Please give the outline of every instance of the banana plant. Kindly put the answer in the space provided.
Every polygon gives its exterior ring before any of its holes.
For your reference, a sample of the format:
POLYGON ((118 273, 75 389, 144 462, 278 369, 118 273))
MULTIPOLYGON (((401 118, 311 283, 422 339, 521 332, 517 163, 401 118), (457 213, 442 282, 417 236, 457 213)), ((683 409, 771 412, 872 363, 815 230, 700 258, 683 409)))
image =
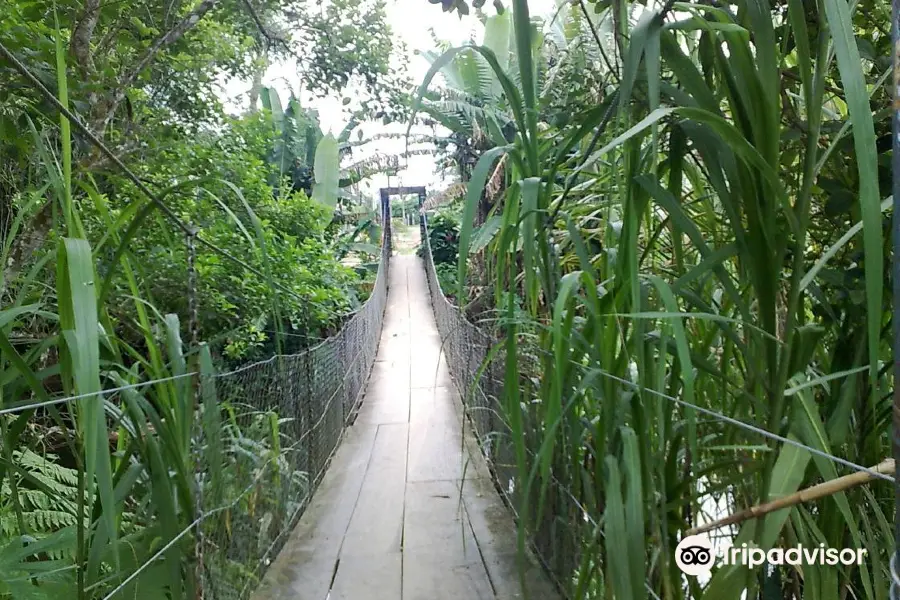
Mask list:
POLYGON ((260 96, 264 108, 271 113, 275 131, 274 146, 269 161, 278 168, 270 183, 276 186, 287 176, 291 180, 293 189, 303 189, 311 193, 311 181, 310 174, 315 158, 316 149, 323 136, 316 110, 302 108, 299 99, 292 94, 288 102, 287 109, 284 109, 276 89, 269 87, 263 87, 260 96))
MULTIPOLYGON (((430 94, 428 100, 419 104, 419 108, 447 129, 470 140, 482 151, 494 145, 503 145, 510 139, 515 125, 508 112, 501 84, 490 65, 479 52, 467 48, 456 52, 449 60, 441 60, 442 55, 425 51, 423 55, 433 67, 440 62, 439 71, 444 77, 447 85, 430 94)), ((510 13, 505 13, 489 17, 485 21, 481 46, 491 51, 501 69, 506 71, 511 62, 510 41, 510 13)))
POLYGON ((315 181, 312 198, 328 207, 332 208, 336 206, 339 194, 340 160, 338 142, 331 134, 326 134, 319 143, 315 155, 315 162, 314 167, 315 181))

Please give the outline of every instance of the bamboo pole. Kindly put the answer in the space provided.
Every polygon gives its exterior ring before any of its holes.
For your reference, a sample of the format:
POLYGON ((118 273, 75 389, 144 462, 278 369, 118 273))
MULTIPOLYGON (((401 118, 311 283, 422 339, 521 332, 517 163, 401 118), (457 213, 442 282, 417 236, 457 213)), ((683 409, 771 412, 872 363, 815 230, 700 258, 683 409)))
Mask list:
MULTIPOLYGON (((688 530, 687 535, 696 535, 764 516, 772 512, 804 503, 820 499, 875 480, 875 476, 867 472, 859 472, 819 484, 767 503, 756 505, 744 510, 726 517, 688 530)), ((871 469, 876 472, 890 475, 895 473, 895 459, 889 457, 871 469)))

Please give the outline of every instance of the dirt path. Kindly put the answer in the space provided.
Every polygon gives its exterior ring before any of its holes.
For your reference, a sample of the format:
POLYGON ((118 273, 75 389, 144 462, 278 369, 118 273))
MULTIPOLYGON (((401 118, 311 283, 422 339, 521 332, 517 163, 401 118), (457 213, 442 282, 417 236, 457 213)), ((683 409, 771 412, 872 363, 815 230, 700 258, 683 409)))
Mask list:
POLYGON ((421 240, 420 228, 417 226, 408 226, 400 224, 394 224, 392 230, 392 239, 395 252, 402 255, 414 254, 418 248, 421 240))

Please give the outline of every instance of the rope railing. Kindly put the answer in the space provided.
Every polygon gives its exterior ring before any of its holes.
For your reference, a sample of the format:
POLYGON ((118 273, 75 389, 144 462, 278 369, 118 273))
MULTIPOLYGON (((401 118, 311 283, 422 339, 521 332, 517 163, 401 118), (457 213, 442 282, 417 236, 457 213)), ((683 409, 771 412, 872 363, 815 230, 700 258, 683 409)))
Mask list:
MULTIPOLYGON (((421 211, 420 222, 423 256, 431 301, 451 377, 462 396, 467 416, 473 427, 497 488, 515 515, 522 498, 511 433, 502 404, 505 353, 495 351, 502 341, 498 328, 492 324, 484 327, 471 323, 464 311, 447 299, 441 288, 431 251, 427 225, 427 212, 421 211)), ((577 496, 581 492, 551 474, 544 499, 544 509, 539 523, 528 523, 530 545, 563 592, 585 563, 582 548, 583 541, 605 536, 603 530, 577 496)), ((721 423, 738 428, 776 443, 798 447, 814 455, 868 476, 870 481, 887 481, 896 485, 896 477, 885 472, 881 465, 868 467, 720 413, 654 390, 640 388, 637 384, 596 368, 603 377, 614 380, 626 388, 651 394, 673 404, 696 411, 721 423)), ((897 585, 900 561, 894 555, 889 564, 894 589, 900 589, 897 585)), ((536 460, 535 449, 526 439, 526 453, 533 464, 536 460)), ((738 531, 732 524, 724 532, 711 537, 734 536, 738 531)), ((531 507, 538 504, 537 485, 532 487, 531 507)), ((523 350, 517 360, 527 360, 527 351, 523 350)), ((654 595, 648 585, 646 590, 654 595)))
POLYGON ((202 497, 204 512, 229 503, 229 490, 243 490, 251 484, 254 491, 244 495, 236 507, 216 514, 202 523, 203 597, 207 600, 244 600, 255 589, 311 499, 341 441, 344 429, 358 406, 370 369, 375 359, 386 302, 390 246, 389 223, 384 230, 381 258, 373 292, 364 305, 335 335, 298 354, 274 357, 215 377, 215 401, 224 425, 222 440, 201 440, 197 465, 198 478, 205 478, 215 492, 202 497), (204 457, 203 449, 218 441, 228 472, 229 486, 213 485, 213 467, 204 457), (257 475, 266 468, 266 476, 257 475))
MULTIPOLYGON (((377 351, 386 304, 391 246, 390 219, 384 221, 381 254, 373 291, 361 308, 349 317, 337 333, 296 354, 274 356, 227 371, 215 371, 207 344, 199 344, 198 367, 192 370, 173 366, 172 376, 144 381, 125 381, 118 372, 105 375, 110 384, 99 391, 56 398, 46 396, 0 409, 0 418, 51 424, 55 416, 73 414, 99 399, 106 414, 108 432, 125 432, 127 440, 152 440, 152 445, 183 449, 181 453, 158 451, 159 463, 140 455, 143 469, 136 483, 161 477, 173 482, 183 475, 183 486, 172 486, 178 521, 175 529, 158 528, 156 507, 129 509, 123 529, 129 537, 156 530, 157 542, 146 552, 134 549, 130 540, 119 541, 120 553, 129 555, 115 574, 86 586, 89 599, 117 600, 132 597, 156 597, 164 589, 178 597, 207 600, 246 600, 252 594, 309 503, 359 405, 377 351), (182 592, 159 586, 174 559, 181 564, 182 592), (184 461, 184 471, 178 473, 173 461, 184 461)), ((22 579, 26 582, 59 576, 54 571, 22 579)), ((48 437, 45 446, 73 444, 70 433, 62 443, 48 437)), ((11 542, 0 532, 0 552, 11 542)), ((77 560, 62 571, 78 572, 77 560)), ((38 457, 50 466, 56 458, 38 457)), ((165 488, 161 481, 152 482, 159 489, 165 488)), ((15 455, 17 463, 27 457, 15 455)), ((154 504, 164 500, 153 496, 154 504)))
MULTIPOLYGON (((497 489, 514 514, 520 503, 522 490, 517 486, 518 476, 510 429, 505 419, 501 404, 505 361, 499 354, 489 360, 492 350, 500 340, 493 337, 489 331, 470 322, 463 311, 447 299, 441 289, 430 247, 427 225, 427 214, 423 211, 420 218, 421 239, 428 287, 434 314, 452 380, 462 395, 467 416, 473 427, 497 489)), ((583 528, 594 528, 584 517, 585 511, 559 482, 554 482, 548 489, 542 523, 531 532, 530 545, 547 572, 562 590, 578 566, 579 548, 583 528)))

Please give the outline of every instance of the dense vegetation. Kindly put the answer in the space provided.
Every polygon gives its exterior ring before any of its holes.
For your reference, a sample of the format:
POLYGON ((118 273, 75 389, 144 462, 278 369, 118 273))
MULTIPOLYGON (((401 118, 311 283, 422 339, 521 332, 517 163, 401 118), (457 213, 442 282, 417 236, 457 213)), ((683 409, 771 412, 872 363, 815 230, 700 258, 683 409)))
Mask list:
MULTIPOLYGON (((546 559, 574 598, 887 598, 892 541, 892 487, 879 479, 755 519, 745 515, 719 532, 767 548, 793 545, 866 548, 870 558, 862 567, 719 567, 710 580, 683 578, 674 561, 675 544, 690 528, 855 471, 827 456, 870 467, 890 457, 890 273, 887 256, 891 146, 889 5, 883 2, 745 0, 734 4, 566 2, 551 19, 532 19, 526 0, 514 0, 511 12, 487 18, 481 43, 436 53, 415 105, 452 130, 458 143, 447 147, 468 187, 460 233, 456 297, 475 304, 486 293, 499 323, 498 348, 506 368, 503 404, 518 470, 522 532, 542 538, 546 559)), ((443 5, 444 10, 469 12, 464 0, 443 5)))
POLYGON ((123 597, 196 598, 211 579, 243 598, 260 572, 259 558, 305 496, 307 474, 296 470, 284 434, 293 419, 251 405, 267 379, 219 380, 218 397, 208 376, 247 361, 299 351, 334 333, 371 292, 380 237, 370 205, 356 205, 347 189, 382 167, 364 162, 348 172, 339 168, 354 158, 349 136, 360 120, 389 120, 406 111, 404 76, 381 2, 339 1, 324 9, 302 2, 88 2, 4 2, 0 24, 0 495, 0 598, 101 598, 113 593, 123 597), (317 94, 344 94, 348 125, 339 135, 323 134, 317 116, 292 95, 284 104, 274 89, 261 85, 268 65, 294 58, 305 86, 317 94), (230 76, 252 81, 249 103, 224 100, 220 84, 230 76), (208 374, 200 386, 185 378, 192 370, 208 374), (216 556, 199 557, 201 535, 212 540, 203 547, 216 556), (201 391, 208 409, 200 415, 201 391))
POLYGON ((443 211, 432 216, 428 220, 428 239, 432 257, 440 286, 444 294, 450 297, 458 290, 456 267, 458 263, 459 223, 449 211, 443 211))
MULTIPOLYGON (((547 560, 572 598, 887 599, 893 497, 889 484, 877 479, 722 529, 739 543, 867 548, 865 565, 716 569, 710 581, 684 578, 674 562, 674 547, 691 527, 837 478, 890 456, 890 279, 887 256, 891 146, 889 5, 875 0, 742 0, 733 4, 574 0, 542 20, 530 15, 528 3, 442 1, 444 11, 474 12, 485 23, 482 42, 457 49, 436 39, 431 69, 413 99, 381 2, 364 0, 123 1, 5 1, 0 34, 0 598, 197 598, 205 577, 253 584, 260 566, 225 542, 221 563, 197 557, 198 537, 241 529, 262 549, 308 481, 287 462, 280 431, 292 417, 216 403, 215 391, 186 377, 305 348, 333 333, 370 292, 379 235, 368 206, 353 203, 346 190, 374 172, 397 169, 397 160, 382 156, 339 168, 363 140, 349 141, 359 121, 408 119, 444 127, 435 159, 466 188, 460 214, 445 206, 429 232, 444 291, 486 327, 493 322, 505 371, 503 406, 515 455, 522 547, 527 537, 556 532, 547 560), (262 84, 267 67, 283 60, 294 62, 308 91, 344 97, 349 125, 337 136, 323 134, 316 113, 262 84), (218 84, 230 76, 253 82, 241 115, 229 111, 218 84), (193 526, 209 498, 231 498, 219 532, 193 526), (211 561, 223 572, 197 572, 211 561)), ((230 393, 249 396, 254 383, 239 381, 230 393)))

